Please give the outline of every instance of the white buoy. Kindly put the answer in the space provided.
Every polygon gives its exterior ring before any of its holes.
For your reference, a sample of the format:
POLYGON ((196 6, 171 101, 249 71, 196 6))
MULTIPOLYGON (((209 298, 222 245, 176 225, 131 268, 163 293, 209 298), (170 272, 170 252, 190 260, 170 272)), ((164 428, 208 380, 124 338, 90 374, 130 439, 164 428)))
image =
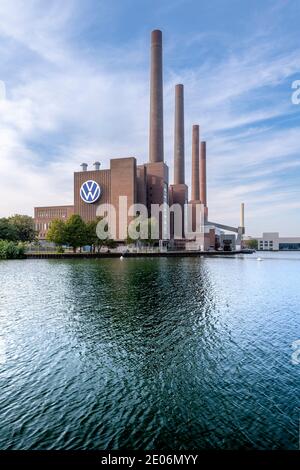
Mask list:
POLYGON ((263 261, 263 259, 259 257, 258 256, 257 261, 263 261))
POLYGON ((120 260, 123 260, 124 258, 122 254, 120 257, 120 260))

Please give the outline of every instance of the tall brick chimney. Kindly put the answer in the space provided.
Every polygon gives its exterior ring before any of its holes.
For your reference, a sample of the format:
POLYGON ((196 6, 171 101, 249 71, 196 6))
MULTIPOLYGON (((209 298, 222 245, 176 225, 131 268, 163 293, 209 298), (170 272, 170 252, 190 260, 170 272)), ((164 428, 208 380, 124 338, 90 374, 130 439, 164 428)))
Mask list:
POLYGON ((175 117, 174 140, 174 184, 185 184, 185 161, 184 138, 184 86, 181 84, 177 84, 175 87, 175 117))
POLYGON ((149 150, 149 163, 164 162, 163 114, 163 76, 162 53, 162 32, 159 30, 154 30, 151 34, 151 65, 150 88, 150 127, 149 150))
POLYGON ((200 198, 202 205, 203 203, 206 208, 207 204, 207 188, 206 167, 206 142, 202 140, 201 144, 200 165, 200 198))
POLYGON ((194 201, 199 201, 200 199, 199 182, 199 125, 193 125, 192 132, 192 178, 191 187, 192 185, 191 192, 191 199, 194 201))

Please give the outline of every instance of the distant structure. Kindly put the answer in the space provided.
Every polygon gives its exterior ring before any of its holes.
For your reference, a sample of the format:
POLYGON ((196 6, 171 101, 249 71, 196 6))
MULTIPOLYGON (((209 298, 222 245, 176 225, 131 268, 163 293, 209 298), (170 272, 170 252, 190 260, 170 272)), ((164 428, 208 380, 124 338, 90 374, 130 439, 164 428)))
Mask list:
POLYGON ((257 238, 258 246, 258 250, 263 251, 300 251, 300 237, 280 237, 279 232, 266 232, 262 234, 262 237, 257 238))
MULTIPOLYGON (((184 110, 184 84, 175 85, 174 153, 174 183, 169 185, 169 169, 164 160, 163 66, 162 32, 158 29, 151 32, 150 100, 149 153, 148 163, 138 165, 135 157, 116 158, 110 159, 110 169, 100 169, 100 162, 96 161, 90 170, 87 163, 81 163, 81 170, 74 173, 74 205, 35 207, 34 214, 36 227, 40 241, 45 240, 49 227, 54 219, 66 220, 71 214, 79 214, 86 222, 96 219, 97 208, 100 203, 112 205, 115 209, 118 222, 121 209, 119 204, 120 196, 127 196, 127 205, 138 204, 146 205, 150 218, 152 204, 180 205, 182 212, 182 224, 185 228, 189 223, 194 235, 187 239, 185 229, 179 234, 175 233, 174 218, 170 220, 170 230, 171 236, 168 242, 175 248, 207 250, 219 248, 232 249, 241 245, 242 237, 245 232, 244 221, 244 205, 241 206, 241 219, 239 228, 208 221, 206 158, 207 149, 206 141, 201 141, 199 123, 192 126, 192 155, 191 194, 189 199, 185 176, 185 133, 184 110), (227 236, 224 231, 233 233, 227 236), (188 204, 188 214, 185 208, 188 204)), ((163 209, 159 222, 159 234, 161 242, 164 243, 164 228, 167 223, 167 214, 163 209)), ((115 239, 122 244, 126 239, 127 233, 117 224, 115 239)), ((134 217, 127 215, 127 225, 134 217)))

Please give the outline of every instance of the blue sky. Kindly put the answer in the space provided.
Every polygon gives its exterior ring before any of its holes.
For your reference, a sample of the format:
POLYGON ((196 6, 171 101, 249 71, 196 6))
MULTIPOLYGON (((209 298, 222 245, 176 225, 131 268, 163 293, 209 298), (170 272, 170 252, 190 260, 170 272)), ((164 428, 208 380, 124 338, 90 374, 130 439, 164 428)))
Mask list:
POLYGON ((149 76, 149 42, 151 29, 162 28, 164 45, 164 66, 165 158, 170 167, 172 179, 174 101, 174 84, 185 84, 186 149, 186 173, 190 178, 191 140, 191 125, 200 123, 202 139, 207 139, 210 219, 236 225, 239 219, 239 203, 245 201, 247 232, 251 235, 260 235, 262 231, 279 231, 283 235, 300 235, 300 106, 291 104, 292 82, 300 77, 300 53, 299 32, 300 2, 296 0, 208 0, 151 0, 66 0, 62 1, 0 0, 0 7, 0 93, 0 217, 16 212, 33 214, 33 206, 72 203, 73 172, 83 160, 91 164, 98 158, 106 169, 111 157, 136 156, 140 164, 148 159, 149 76))

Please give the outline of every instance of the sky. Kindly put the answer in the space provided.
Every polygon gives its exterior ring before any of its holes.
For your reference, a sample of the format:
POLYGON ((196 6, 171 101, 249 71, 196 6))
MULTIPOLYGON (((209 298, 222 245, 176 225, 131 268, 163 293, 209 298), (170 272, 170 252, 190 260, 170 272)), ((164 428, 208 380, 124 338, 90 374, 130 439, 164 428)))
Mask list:
POLYGON ((263 231, 279 231, 282 236, 300 236, 300 106, 292 103, 292 82, 300 79, 299 0, 144 0, 0 0, 0 217, 18 213, 33 215, 33 206, 73 204, 73 172, 79 170, 81 161, 91 164, 99 159, 102 168, 109 168, 109 158, 135 156, 140 164, 148 161, 149 107, 149 50, 151 29, 163 30, 165 162, 170 166, 170 182, 173 176, 174 85, 182 82, 185 87, 185 142, 187 184, 190 182, 192 124, 200 124, 201 139, 207 141, 208 197, 210 220, 238 226, 240 202, 244 202, 247 235, 260 236, 263 231))

